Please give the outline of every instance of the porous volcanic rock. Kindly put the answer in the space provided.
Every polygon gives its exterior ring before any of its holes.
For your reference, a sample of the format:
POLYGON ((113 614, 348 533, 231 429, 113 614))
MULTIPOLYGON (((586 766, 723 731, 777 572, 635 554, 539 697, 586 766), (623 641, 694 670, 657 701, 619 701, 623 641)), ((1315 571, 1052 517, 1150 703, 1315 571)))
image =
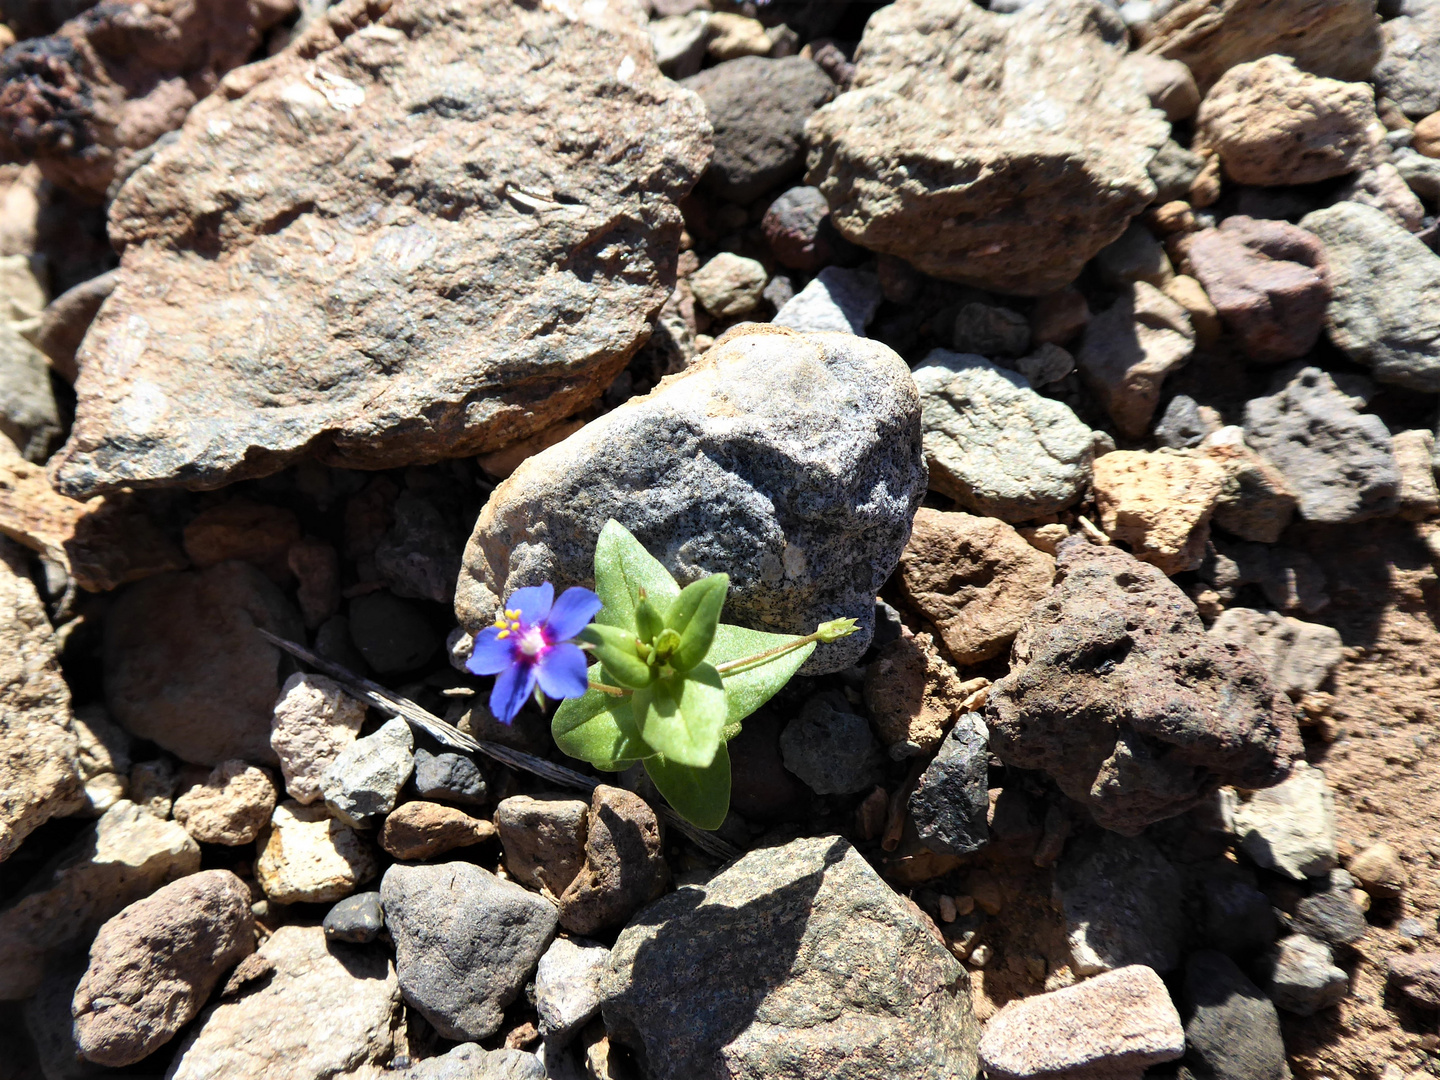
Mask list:
POLYGON ((51 817, 78 809, 82 798, 78 740, 73 732, 70 692, 60 670, 55 639, 38 592, 28 576, 21 552, 7 541, 0 541, 0 863, 9 857, 29 833, 51 817))
POLYGON ((650 333, 650 321, 673 289, 682 218, 673 202, 688 192, 710 157, 709 129, 700 101, 659 74, 646 30, 619 5, 528 5, 486 0, 456 8, 445 0, 345 1, 311 23, 291 49, 233 74, 121 189, 110 209, 110 237, 123 251, 119 279, 81 349, 76 425, 51 471, 64 494, 92 494, 125 485, 217 485, 275 472, 307 453, 335 465, 375 468, 487 452, 537 432, 595 400, 650 333))
POLYGON ((1058 548, 1058 581, 1048 598, 1037 604, 1015 642, 1012 671, 990 689, 986 712, 992 748, 1006 764, 1048 772, 1066 794, 1086 806, 1101 826, 1135 836, 1148 824, 1185 811, 1223 783, 1256 789, 1280 783, 1303 750, 1289 699, 1272 685, 1261 662, 1246 649, 1208 636, 1192 601, 1157 569, 1115 548, 1073 537, 1058 548))
POLYGON ((818 111, 807 124, 809 183, 824 191, 840 233, 870 249, 904 258, 925 273, 1008 292, 1037 295, 1070 283, 1089 259, 1119 236, 1156 193, 1146 167, 1169 133, 1163 114, 1152 109, 1137 70, 1122 62, 1128 50, 1128 31, 1117 13, 1095 0, 1029 6, 1014 14, 993 13, 967 0, 900 0, 871 16, 858 51, 855 88, 818 111))
POLYGON ((874 596, 896 564, 909 536, 911 518, 926 488, 917 391, 905 362, 879 342, 838 333, 805 334, 778 327, 750 326, 717 342, 699 361, 644 398, 633 399, 524 463, 490 495, 469 540, 455 611, 463 628, 475 633, 491 622, 500 599, 520 587, 551 581, 558 592, 571 585, 592 586, 595 540, 608 518, 619 520, 682 584, 722 569, 731 576, 725 620, 769 632, 809 634, 819 622, 846 616, 858 620, 859 632, 832 644, 820 644, 801 672, 809 674, 840 670, 864 654, 874 629, 874 596))
POLYGON ((36 160, 48 180, 90 198, 102 197, 115 177, 126 173, 139 152, 183 122, 189 109, 216 88, 224 74, 248 61, 269 28, 294 12, 296 0, 147 0, 143 3, 74 4, 71 8, 89 7, 49 36, 20 42, 0 59, 0 155, 7 160, 36 160))

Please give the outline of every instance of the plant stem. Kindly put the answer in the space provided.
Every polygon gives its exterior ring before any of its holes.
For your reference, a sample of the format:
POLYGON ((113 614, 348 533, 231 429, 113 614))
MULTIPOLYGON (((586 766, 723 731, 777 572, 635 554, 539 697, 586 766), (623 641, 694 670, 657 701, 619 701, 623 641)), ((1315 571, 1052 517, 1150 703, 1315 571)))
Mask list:
POLYGON ((725 663, 717 666, 716 670, 722 677, 757 664, 774 658, 819 640, 821 634, 817 631, 788 643, 772 648, 750 656, 725 663))
POLYGON ((593 681, 588 682, 589 688, 595 690, 614 696, 627 696, 633 692, 629 690, 593 681))

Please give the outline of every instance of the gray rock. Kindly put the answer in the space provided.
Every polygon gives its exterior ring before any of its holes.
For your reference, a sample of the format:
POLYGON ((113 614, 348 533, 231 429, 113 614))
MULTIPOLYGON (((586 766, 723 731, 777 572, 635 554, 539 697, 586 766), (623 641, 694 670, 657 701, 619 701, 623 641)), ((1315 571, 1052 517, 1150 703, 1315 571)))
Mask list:
POLYGON ((804 166, 804 127, 812 112, 835 96, 835 84, 814 61, 796 56, 775 59, 747 56, 726 61, 684 80, 682 85, 698 94, 704 102, 714 133, 714 156, 701 181, 702 187, 731 202, 747 203, 800 173, 804 166))
POLYGON ((1180 200, 1189 201, 1191 188, 1204 166, 1205 158, 1168 138, 1160 147, 1148 168, 1149 175, 1156 187, 1157 193, 1154 201, 1159 204, 1180 200))
POLYGON ((1314 367, 1301 369, 1286 387, 1272 395, 1249 400, 1244 411, 1246 442, 1277 468, 1296 497, 1301 517, 1310 521, 1333 524, 1349 523, 1392 514, 1398 508, 1400 475, 1388 430, 1380 417, 1356 412, 1352 399, 1338 389, 1330 375, 1314 367))
POLYGON ((387 592, 381 591, 359 596, 350 602, 348 628, 351 641, 369 666, 383 676, 412 671, 432 658, 441 645, 441 637, 416 606, 387 592))
POLYGON ((26 557, 7 540, 0 543, 0 863, 9 857, 31 832, 53 816, 78 810, 84 798, 82 783, 88 778, 72 716, 70 692, 59 665, 59 647, 37 590, 27 574, 26 557))
POLYGON ((37 987, 43 975, 47 954, 66 950, 86 943, 109 918, 162 886, 200 870, 200 848, 177 823, 158 819, 126 800, 121 800, 78 836, 0 912, 0 1001, 24 998, 37 987))
POLYGON ((10 322, 0 319, 0 433, 14 443, 28 461, 43 463, 50 455, 51 448, 62 431, 57 405, 51 383, 49 366, 44 355, 21 336, 10 322))
POLYGON ((387 927, 395 941, 400 984, 406 1001, 421 1012, 443 1037, 462 1040, 487 1038, 500 1028, 504 1008, 518 995, 554 936, 558 918, 553 904, 470 863, 453 862, 420 866, 393 865, 383 877, 381 893, 387 927))
POLYGON ((1164 379, 1187 362, 1195 349, 1196 333, 1183 306, 1147 282, 1133 282, 1108 309, 1091 319, 1075 361, 1082 377, 1103 404, 1121 435, 1138 440, 1147 432, 1159 400, 1164 379))
POLYGON ((682 583, 722 569, 730 575, 726 620, 771 632, 809 633, 821 622, 844 616, 858 620, 856 634, 818 647, 801 672, 820 673, 844 669, 865 653, 873 629, 875 594, 898 562, 925 485, 918 398, 909 370, 901 359, 879 342, 838 334, 803 335, 776 327, 761 327, 717 343, 701 360, 647 397, 632 400, 522 464, 487 501, 467 548, 464 574, 457 588, 456 615, 472 633, 491 623, 500 599, 520 587, 550 580, 558 591, 572 585, 593 585, 594 541, 608 518, 624 524, 682 583))
POLYGON ((1312 557, 1301 551, 1259 543, 1233 543, 1212 539, 1199 572, 1201 579, 1215 587, 1223 602, 1232 602, 1242 587, 1252 584, 1259 586, 1266 599, 1277 608, 1313 615, 1325 609, 1330 603, 1324 571, 1312 557))
MULTIPOLYGON (((44 1080, 87 1080, 92 1077, 116 1074, 80 1057, 74 1034, 74 1019, 71 1008, 75 989, 87 966, 86 957, 82 954, 70 963, 54 965, 34 994, 23 1003, 22 1014, 44 1080)), ((33 1080, 29 1074, 17 1071, 15 1080, 33 1080)))
POLYGON ((1192 448, 1199 445, 1212 428, 1201 415, 1199 404, 1192 398, 1183 394, 1177 394, 1171 400, 1154 429, 1154 437, 1160 446, 1176 449, 1192 448))
POLYGON ((1174 271, 1164 247, 1147 226, 1138 221, 1132 221, 1123 234, 1097 254, 1092 264, 1103 282, 1115 288, 1137 281, 1145 281, 1162 289, 1174 276, 1174 271))
POLYGON ((395 968, 385 951, 339 944, 329 945, 320 926, 280 926, 254 956, 260 970, 274 971, 265 981, 242 985, 234 996, 225 996, 205 1011, 190 1030, 166 1076, 166 1080, 329 1080, 383 1065, 405 1044, 400 990, 395 968))
POLYGON ((1014 368, 1024 375, 1032 388, 1044 387, 1059 381, 1067 376, 1074 370, 1075 362, 1073 354, 1056 344, 1046 342, 1040 344, 1034 351, 1014 362, 1014 368))
POLYGON ((1352 895, 1356 888, 1355 880, 1345 871, 1332 870, 1323 889, 1298 901, 1294 912, 1293 927, 1296 931, 1331 945, 1347 945, 1359 940, 1369 930, 1364 912, 1356 903, 1352 895))
POLYGON ((987 357, 1002 357, 1017 358, 1029 351, 1031 340, 1029 321, 1025 316, 1009 308, 978 302, 970 302, 962 305, 955 317, 952 342, 955 350, 963 354, 975 354, 987 357))
POLYGON ((375 939, 384 928, 384 915, 379 891, 370 891, 349 896, 336 903, 325 915, 322 925, 327 940, 363 944, 367 944, 375 939))
POLYGON ((1388 98, 1408 116, 1418 119, 1440 110, 1440 10, 1433 6, 1400 15, 1383 23, 1381 29, 1384 40, 1384 52, 1372 75, 1378 94, 1388 98))
POLYGON ((1334 964, 1330 947, 1303 934, 1294 934, 1279 942, 1275 949, 1261 964, 1269 980, 1268 994, 1277 1007, 1298 1016, 1310 1016, 1322 1009, 1338 1004, 1346 995, 1349 983, 1346 972, 1334 964))
POLYGON ((1274 683, 1293 698, 1319 689, 1343 658, 1343 646, 1339 632, 1331 627, 1269 612, 1239 607, 1226 609, 1213 622, 1208 632, 1222 640, 1245 647, 1261 659, 1274 683))
POLYGON ((534 889, 547 890, 554 896, 562 895, 584 863, 589 811, 585 801, 564 795, 516 795, 500 800, 493 817, 505 852, 505 867, 511 878, 534 889))
MULTIPOLYGON (((407 490, 401 493, 390 508, 394 524, 374 550, 375 571, 395 596, 424 599, 447 604, 453 600, 454 583, 458 575, 462 553, 461 528, 432 501, 407 490)), ((351 604, 352 626, 355 620, 355 605, 351 604)))
POLYGON ((462 1043, 441 1056, 423 1060, 407 1068, 386 1073, 391 1080, 545 1080, 550 1074, 539 1056, 525 1051, 507 1048, 487 1050, 474 1043, 462 1043))
POLYGON ((1295 515, 1296 500, 1279 471, 1247 445, 1243 428, 1230 424, 1208 434, 1201 443, 1201 452, 1220 466, 1224 474, 1222 490, 1215 505, 1214 523, 1240 539, 1267 544, 1275 544, 1295 515))
POLYGON ((1428 393, 1440 391, 1440 266, 1440 259, 1424 242, 1377 208, 1347 201, 1307 215, 1299 224, 1322 239, 1332 294, 1325 316, 1329 338, 1352 359, 1369 368, 1376 380, 1428 393))
POLYGON ((1220 952, 1203 951, 1192 954, 1186 964, 1182 998, 1185 1021, 1186 1054, 1177 1080, 1291 1080, 1276 1008, 1229 957, 1220 952))
POLYGON ((596 400, 651 332, 651 319, 672 290, 682 221, 675 204, 699 178, 711 149, 702 103, 659 73, 648 33, 630 6, 592 7, 574 20, 549 8, 489 0, 454 11, 446 0, 401 0, 385 9, 367 8, 335 29, 322 18, 305 34, 306 47, 281 52, 211 99, 127 181, 113 205, 112 238, 127 251, 118 281, 82 349, 76 425, 53 470, 66 494, 85 495, 119 487, 185 483, 208 487, 278 471, 303 455, 370 469, 485 453, 529 437, 596 400))
POLYGON ((770 324, 807 332, 837 332, 862 336, 883 299, 877 276, 865 271, 832 267, 825 267, 809 284, 778 310, 770 324))
POLYGON ((818 794, 850 794, 870 788, 881 780, 882 754, 866 720, 851 711, 842 693, 830 691, 812 697, 781 732, 780 745, 785 767, 818 794))
POLYGON ((1142 838, 1128 838, 1108 832, 1069 843, 1056 872, 1073 967, 1077 974, 1088 975, 1140 963, 1163 973, 1179 967, 1186 928, 1180 875, 1152 843, 1142 838))
POLYGON ((601 1002, 601 979, 609 960, 609 949, 602 944, 584 939, 557 938, 539 960, 535 980, 535 1002, 539 1020, 539 1029, 548 1046, 564 1046, 587 1023, 599 1014, 601 1002))
POLYGON ((924 771, 908 801, 908 811, 920 839, 930 850, 943 854, 962 855, 978 850, 989 841, 988 812, 988 732, 978 713, 965 713, 960 716, 946 736, 937 754, 924 771))
POLYGON ((407 721, 395 716, 373 734, 357 740, 341 749, 322 775, 322 787, 327 807, 343 821, 358 827, 394 809, 401 789, 413 771, 413 736, 407 721))
POLYGON ((978 514, 1019 522, 1060 510, 1076 501, 1087 483, 1095 453, 1094 433, 1063 403, 1038 395, 1023 376, 1000 368, 978 355, 963 355, 936 348, 913 373, 920 393, 924 444, 931 487, 978 514))
POLYGON ((1248 963, 1253 957, 1262 953, 1274 943, 1277 935, 1277 921, 1269 898, 1251 882, 1237 876, 1211 876, 1202 882, 1202 893, 1205 915, 1204 928, 1207 941, 1213 948, 1248 963))
POLYGON ((1120 234, 1156 193, 1145 167, 1170 132, 1162 114, 1152 109, 1140 81, 1125 64, 1129 36, 1119 15, 1097 2, 1038 4, 1010 16, 947 0, 900 0, 869 19, 857 55, 856 88, 818 111, 807 126, 809 182, 824 190, 840 233, 867 248, 905 259, 926 274, 1010 293, 1037 295, 1073 282, 1086 262, 1120 234))
POLYGON ((1300 761, 1295 764, 1289 778, 1277 786, 1259 791, 1235 810, 1235 832, 1245 853, 1259 866, 1285 874, 1297 880, 1324 875, 1337 864, 1337 822, 1333 795, 1321 770, 1300 761))
POLYGON ((611 1038, 633 1049, 651 1080, 758 1080, 782 1076, 798 1080, 921 1080, 975 1076, 977 1035, 966 971, 913 912, 844 839, 832 836, 801 839, 748 853, 702 885, 682 888, 649 907, 619 935, 604 983, 603 1017, 611 1038))
POLYGON ((1440 159, 1428 157, 1409 147, 1401 147, 1391 153, 1391 162, 1413 192, 1425 200, 1432 203, 1440 200, 1440 159))
POLYGON ((418 794, 424 799, 468 805, 479 805, 488 801, 487 783, 477 763, 466 755, 447 751, 435 752, 418 746, 414 752, 414 785, 418 794))
POLYGON ((74 992, 73 1009, 76 1043, 81 1054, 91 1062, 116 1067, 138 1063, 170 1039, 200 1011, 219 979, 231 966, 254 951, 255 927, 248 888, 229 870, 208 870, 175 881, 130 905, 103 925, 91 946, 89 966, 74 992))
POLYGON ((674 79, 683 79, 698 73, 705 56, 709 16, 707 11, 698 10, 684 14, 655 19, 650 22, 648 29, 655 49, 656 61, 662 72, 674 79))

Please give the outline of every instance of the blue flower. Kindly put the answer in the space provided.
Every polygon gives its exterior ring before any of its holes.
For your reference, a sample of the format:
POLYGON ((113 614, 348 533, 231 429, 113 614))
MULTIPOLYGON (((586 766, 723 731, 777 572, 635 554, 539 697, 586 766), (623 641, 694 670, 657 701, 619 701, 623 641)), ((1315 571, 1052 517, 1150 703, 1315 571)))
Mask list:
POLYGON ((582 697, 588 690, 587 663, 584 651, 571 640, 595 617, 603 603, 589 588, 569 587, 556 602, 552 583, 538 585, 514 591, 493 625, 477 635, 467 669, 475 675, 498 675, 489 700, 491 712, 503 723, 509 724, 538 685, 540 693, 554 699, 582 697))

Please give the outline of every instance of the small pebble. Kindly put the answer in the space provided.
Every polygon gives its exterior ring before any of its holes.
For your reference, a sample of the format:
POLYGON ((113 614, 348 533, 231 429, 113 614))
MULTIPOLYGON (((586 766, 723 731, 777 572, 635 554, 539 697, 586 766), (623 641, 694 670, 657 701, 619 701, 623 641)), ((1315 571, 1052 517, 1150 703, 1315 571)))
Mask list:
POLYGON ((954 899, 946 894, 939 897, 939 907, 940 917, 942 921, 947 923, 954 922, 958 914, 957 907, 954 899))
POLYGON ((974 949, 970 954, 968 958, 968 962, 972 967, 979 968, 984 968, 992 957, 993 953, 993 949, 987 944, 981 944, 974 949))
POLYGON ((326 915, 322 924, 327 940, 364 944, 373 941, 383 928, 383 912, 379 892, 371 891, 349 896, 335 904, 326 915))

